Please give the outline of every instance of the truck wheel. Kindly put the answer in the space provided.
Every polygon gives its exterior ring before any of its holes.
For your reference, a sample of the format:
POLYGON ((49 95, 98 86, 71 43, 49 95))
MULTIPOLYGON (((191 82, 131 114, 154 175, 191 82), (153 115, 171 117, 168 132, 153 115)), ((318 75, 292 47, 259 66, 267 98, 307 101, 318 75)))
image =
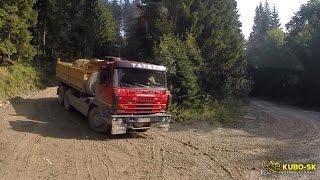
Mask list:
POLYGON ((69 95, 71 95, 71 90, 70 89, 66 91, 64 95, 64 99, 63 103, 64 107, 65 110, 70 111, 72 110, 72 107, 70 103, 69 95))
POLYGON ((65 104, 64 103, 65 87, 61 85, 60 85, 58 89, 58 103, 61 105, 65 104))
POLYGON ((107 122, 103 119, 101 115, 100 110, 98 107, 93 107, 89 113, 89 124, 92 130, 94 130, 96 132, 102 133, 106 133, 108 130, 107 126, 107 122))

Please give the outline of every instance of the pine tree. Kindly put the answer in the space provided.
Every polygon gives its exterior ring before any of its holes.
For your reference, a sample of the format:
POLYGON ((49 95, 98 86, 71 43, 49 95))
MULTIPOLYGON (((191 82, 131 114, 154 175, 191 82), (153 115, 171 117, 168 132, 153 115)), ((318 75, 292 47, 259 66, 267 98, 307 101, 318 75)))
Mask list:
POLYGON ((3 57, 6 56, 10 59, 13 54, 13 58, 17 60, 28 60, 32 58, 35 54, 35 48, 31 45, 32 35, 30 29, 36 25, 36 18, 37 14, 33 7, 35 0, 27 0, 22 2, 14 1, 0 1, 0 18, 1 16, 0 25, 0 53, 3 57))
POLYGON ((264 5, 260 2, 259 6, 257 6, 255 15, 254 20, 253 30, 251 34, 250 35, 249 40, 247 46, 247 55, 250 68, 257 68, 263 64, 262 62, 265 61, 265 58, 268 59, 267 55, 265 53, 267 41, 267 37, 269 36, 268 32, 275 28, 280 30, 281 31, 279 28, 280 26, 278 13, 275 6, 271 12, 270 8, 269 3, 266 1, 264 5))
POLYGON ((172 34, 168 34, 163 36, 160 41, 159 45, 154 49, 157 62, 162 64, 168 67, 168 77, 170 85, 173 85, 174 88, 172 92, 173 93, 174 101, 179 103, 180 106, 187 107, 196 107, 199 103, 199 94, 200 90, 199 87, 199 83, 197 74, 198 70, 196 68, 202 60, 200 50, 196 47, 195 40, 190 34, 187 38, 186 41, 182 41, 178 38, 173 36, 172 34), (196 62, 192 60, 198 60, 196 62))
POLYGON ((264 5, 264 9, 262 18, 263 28, 265 28, 264 31, 266 32, 270 29, 272 21, 272 17, 271 14, 272 14, 270 6, 267 0, 266 0, 264 5))
POLYGON ((239 16, 237 12, 237 3, 233 0, 226 0, 224 1, 208 1, 194 2, 197 4, 192 4, 190 7, 199 9, 192 13, 194 18, 197 19, 196 24, 191 26, 198 36, 197 40, 204 58, 204 75, 203 73, 204 88, 213 98, 222 99, 229 96, 238 95, 245 91, 247 85, 246 76, 246 62, 244 56, 244 39, 241 33, 241 24, 239 21, 239 16))
POLYGON ((273 9, 271 15, 271 27, 274 28, 280 28, 281 25, 280 22, 278 10, 276 8, 274 4, 273 9))
POLYGON ((64 1, 56 0, 39 0, 37 4, 39 14, 38 21, 38 42, 45 59, 50 59, 54 60, 58 57, 74 58, 95 57, 103 57, 109 55, 113 55, 117 54, 115 44, 117 43, 119 35, 118 26, 111 11, 110 4, 103 0, 68 0, 64 1))
POLYGON ((138 19, 142 13, 141 9, 138 8, 140 3, 139 0, 135 0, 131 3, 129 0, 125 0, 122 6, 123 6, 123 13, 124 11, 123 18, 123 31, 125 38, 128 38, 132 32, 131 32, 134 28, 135 24, 136 26, 138 22, 138 19))
POLYGON ((254 22, 253 29, 252 33, 250 34, 248 46, 250 48, 260 48, 266 37, 268 30, 270 30, 271 24, 271 14, 269 5, 266 0, 264 7, 261 1, 259 5, 259 6, 256 7, 256 13, 254 18, 254 22))
MULTIPOLYGON (((116 21, 113 17, 112 13, 109 8, 104 2, 100 0, 86 2, 92 3, 91 8, 87 8, 88 12, 88 19, 85 15, 85 19, 87 20, 88 36, 91 39, 87 39, 92 48, 91 57, 102 57, 108 55, 108 51, 113 45, 112 49, 116 49, 115 43, 117 43, 117 39, 119 36, 118 26, 116 21)), ((110 54, 115 52, 109 51, 110 54)))
MULTIPOLYGON (((126 48, 126 56, 137 59, 145 59, 148 61, 153 62, 153 48, 158 41, 159 43, 161 36, 164 34, 161 30, 162 27, 159 26, 159 20, 164 18, 163 17, 168 15, 163 11, 165 9, 164 4, 162 0, 142 0, 140 6, 139 6, 141 13, 137 20, 136 25, 129 30, 130 32, 129 36, 127 40, 128 44, 126 48)), ((160 22, 163 22, 162 19, 160 22)))
MULTIPOLYGON (((128 39, 129 43, 128 48, 134 54, 139 57, 150 58, 154 57, 154 54, 148 54, 145 52, 150 52, 150 47, 154 47, 155 53, 155 58, 159 60, 168 66, 172 66, 168 62, 184 61, 183 59, 187 59, 192 63, 182 63, 186 66, 181 69, 188 69, 197 77, 195 81, 187 81, 190 82, 195 82, 194 86, 201 87, 203 95, 209 95, 213 98, 222 99, 228 96, 243 94, 247 88, 246 71, 246 62, 244 56, 244 40, 240 29, 241 25, 237 11, 237 3, 233 0, 214 1, 204 0, 198 1, 188 0, 184 1, 176 0, 174 1, 146 0, 141 8, 143 12, 141 16, 134 32, 128 39), (186 47, 179 45, 182 43, 187 43, 190 36, 195 40, 192 42, 194 48, 199 50, 198 56, 184 56, 186 47), (179 57, 176 52, 180 52, 184 58, 179 57), (171 40, 175 46, 169 46, 171 40), (193 66, 191 71, 189 65, 193 66), (140 54, 135 54, 138 52, 143 52, 140 54)), ((178 77, 174 72, 172 77, 178 77)), ((184 74, 181 78, 187 78, 184 74)), ((176 87, 182 87, 176 83, 176 87)), ((174 78, 170 82, 177 80, 174 78)), ((192 87, 190 83, 187 87, 192 87)))
POLYGON ((122 0, 120 0, 120 2, 117 0, 112 0, 112 1, 109 6, 110 6, 110 7, 112 11, 113 18, 116 20, 118 28, 117 27, 118 31, 118 34, 121 34, 123 22, 122 22, 124 11, 122 5, 122 0))
MULTIPOLYGON (((319 93, 320 89, 319 77, 320 75, 320 35, 320 0, 310 0, 309 2, 301 6, 301 8, 287 25, 288 33, 287 37, 288 45, 291 51, 290 51, 298 60, 303 66, 303 72, 300 77, 301 83, 303 88, 298 96, 302 96, 309 105, 315 104, 319 105, 320 99, 319 93)), ((288 58, 288 62, 293 60, 288 58)))

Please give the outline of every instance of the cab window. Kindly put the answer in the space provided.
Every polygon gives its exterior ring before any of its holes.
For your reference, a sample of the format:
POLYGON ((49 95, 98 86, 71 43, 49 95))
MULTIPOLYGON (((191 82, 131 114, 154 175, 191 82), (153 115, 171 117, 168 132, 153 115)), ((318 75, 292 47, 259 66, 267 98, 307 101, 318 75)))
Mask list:
POLYGON ((111 78, 112 74, 111 73, 111 69, 106 67, 102 67, 101 69, 100 76, 100 84, 105 85, 109 85, 111 82, 111 78))

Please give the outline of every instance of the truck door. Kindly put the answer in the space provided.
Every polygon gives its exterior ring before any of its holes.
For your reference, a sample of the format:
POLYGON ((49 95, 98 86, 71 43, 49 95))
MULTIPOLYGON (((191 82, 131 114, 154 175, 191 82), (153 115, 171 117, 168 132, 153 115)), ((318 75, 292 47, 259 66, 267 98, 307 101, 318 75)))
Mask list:
POLYGON ((113 72, 111 67, 107 67, 103 66, 100 71, 98 78, 98 84, 96 88, 96 98, 101 102, 107 106, 112 107, 113 93, 113 72))

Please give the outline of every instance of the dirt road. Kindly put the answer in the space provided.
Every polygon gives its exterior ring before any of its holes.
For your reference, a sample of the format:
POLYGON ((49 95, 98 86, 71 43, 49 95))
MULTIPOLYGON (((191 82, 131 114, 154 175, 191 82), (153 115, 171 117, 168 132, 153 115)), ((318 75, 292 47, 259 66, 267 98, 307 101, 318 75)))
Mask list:
MULTIPOLYGON (((276 160, 288 162, 320 162, 320 113, 302 110, 297 108, 257 100, 253 100, 249 107, 248 113, 244 122, 235 128, 229 128, 216 125, 212 126, 205 122, 192 122, 172 126, 170 132, 165 133, 155 130, 139 135, 130 135, 110 137, 92 132, 83 116, 76 112, 70 113, 66 112, 56 102, 56 88, 48 88, 31 98, 23 99, 17 98, 11 101, 11 106, 1 111, 0 120, 0 179, 261 179, 265 178, 260 175, 261 165, 265 160, 276 160)), ((290 179, 298 177, 304 179, 320 179, 319 169, 315 174, 299 175, 281 175, 273 178, 290 179)))

